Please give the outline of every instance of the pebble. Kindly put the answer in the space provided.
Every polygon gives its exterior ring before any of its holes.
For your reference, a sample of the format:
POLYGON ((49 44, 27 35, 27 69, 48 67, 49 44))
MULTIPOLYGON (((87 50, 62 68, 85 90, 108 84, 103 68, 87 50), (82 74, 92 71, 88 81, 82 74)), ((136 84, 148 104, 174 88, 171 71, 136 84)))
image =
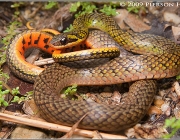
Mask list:
POLYGON ((47 137, 46 133, 39 129, 27 126, 19 126, 17 127, 16 127, 14 131, 12 133, 10 137, 12 139, 41 139, 48 138, 48 135, 47 137))

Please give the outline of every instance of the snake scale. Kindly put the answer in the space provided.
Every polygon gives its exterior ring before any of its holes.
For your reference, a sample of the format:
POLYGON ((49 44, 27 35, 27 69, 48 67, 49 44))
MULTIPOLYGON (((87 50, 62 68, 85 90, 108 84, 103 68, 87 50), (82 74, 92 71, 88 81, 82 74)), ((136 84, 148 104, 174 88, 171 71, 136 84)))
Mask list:
POLYGON ((170 40, 159 36, 122 31, 114 20, 110 17, 103 14, 94 13, 96 14, 85 14, 76 19, 73 24, 74 30, 70 32, 56 35, 51 41, 55 48, 67 48, 71 47, 73 43, 77 44, 87 38, 89 28, 97 28, 106 32, 117 42, 127 50, 140 54, 138 55, 131 55, 115 58, 106 63, 96 67, 90 68, 84 68, 78 69, 69 67, 56 63, 47 68, 36 78, 34 86, 34 99, 41 112, 43 117, 48 121, 71 126, 77 122, 84 114, 88 113, 80 123, 78 128, 93 129, 105 131, 118 131, 132 126, 141 120, 148 110, 157 90, 156 83, 154 79, 158 79, 172 77, 178 75, 180 72, 179 67, 180 69, 180 47, 170 40), (60 98, 58 94, 63 88, 74 84, 81 85, 105 85, 122 83, 135 81, 130 88, 127 96, 122 96, 121 103, 119 106, 100 104, 86 100, 78 100, 76 101, 60 98))

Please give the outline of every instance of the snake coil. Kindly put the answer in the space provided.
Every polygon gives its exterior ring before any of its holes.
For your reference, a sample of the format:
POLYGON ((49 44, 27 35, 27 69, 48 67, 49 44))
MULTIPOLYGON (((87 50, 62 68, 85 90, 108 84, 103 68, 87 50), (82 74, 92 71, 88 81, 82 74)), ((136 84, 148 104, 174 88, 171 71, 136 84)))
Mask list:
POLYGON ((138 55, 131 55, 115 58, 105 64, 91 68, 84 68, 80 69, 67 67, 56 63, 50 66, 46 69, 36 78, 34 88, 34 99, 44 118, 48 121, 60 124, 71 126, 77 122, 84 114, 88 113, 86 117, 81 121, 78 127, 88 129, 94 129, 106 131, 118 131, 132 126, 141 120, 146 113, 152 101, 157 90, 155 80, 151 79, 156 79, 172 77, 180 74, 180 47, 170 40, 159 36, 144 34, 140 34, 122 31, 112 18, 103 14, 94 13, 96 14, 85 14, 76 19, 73 24, 74 30, 68 33, 57 35, 50 41, 51 46, 58 48, 68 48, 79 43, 87 38, 89 28, 97 28, 106 32, 117 42, 127 50, 140 54, 138 55), (81 85, 105 85, 122 83, 136 81, 130 88, 127 96, 122 96, 121 104, 117 106, 113 105, 113 106, 95 103, 95 102, 83 100, 84 101, 76 101, 60 98, 58 95, 59 91, 66 87, 74 84, 81 85))

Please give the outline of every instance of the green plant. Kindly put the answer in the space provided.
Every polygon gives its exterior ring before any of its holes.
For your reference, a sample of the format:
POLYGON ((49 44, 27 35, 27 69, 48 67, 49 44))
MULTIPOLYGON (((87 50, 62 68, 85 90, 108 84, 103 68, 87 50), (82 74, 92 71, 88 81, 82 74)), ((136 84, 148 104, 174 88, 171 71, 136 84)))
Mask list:
POLYGON ((176 79, 179 80, 180 79, 180 75, 176 76, 176 79))
POLYGON ((77 13, 75 15, 75 17, 77 17, 84 14, 88 13, 92 13, 93 11, 97 9, 97 7, 93 4, 90 2, 75 2, 77 3, 73 3, 70 8, 70 12, 78 12, 77 11, 81 6, 81 10, 77 13))
MULTIPOLYGON (((9 23, 9 26, 7 26, 7 34, 6 36, 2 38, 1 43, 3 43, 3 47, 0 48, 0 68, 6 60, 6 50, 8 46, 11 42, 12 38, 16 35, 16 29, 22 25, 22 23, 18 21, 20 12, 19 12, 18 8, 25 3, 23 2, 16 2, 11 5, 11 7, 16 9, 15 10, 13 17, 14 21, 9 23)), ((31 92, 27 92, 27 94, 21 97, 18 96, 22 96, 20 94, 19 87, 18 87, 11 89, 6 83, 9 78, 9 75, 5 73, 0 69, 0 106, 8 106, 10 101, 9 102, 5 101, 5 96, 10 93, 13 95, 13 99, 12 102, 17 102, 19 103, 29 98, 31 92), (7 89, 3 89, 4 86, 7 89)))
POLYGON ((0 71, 0 81, 4 81, 5 84, 9 78, 9 75, 8 74, 3 72, 1 68, 0 71))
POLYGON ((11 8, 18 8, 23 5, 24 5, 24 2, 14 2, 11 6, 11 8))
MULTIPOLYGON (((81 15, 86 14, 88 14, 94 12, 98 10, 101 12, 105 13, 107 15, 113 15, 113 16, 117 14, 116 9, 116 7, 117 5, 111 2, 110 2, 108 7, 106 4, 102 7, 104 8, 99 9, 101 8, 97 8, 95 4, 91 2, 75 2, 74 4, 73 2, 70 8, 70 12, 75 13, 77 14, 75 14, 75 18, 76 18, 81 15)), ((71 23, 70 27, 69 27, 65 30, 64 31, 64 32, 68 32, 72 30, 73 28, 72 24, 71 23)))
POLYGON ((13 100, 10 102, 15 102, 20 103, 27 100, 31 99, 33 94, 33 91, 29 91, 28 93, 27 91, 25 95, 21 97, 17 96, 14 96, 13 100))
POLYGON ((165 126, 163 127, 167 128, 168 127, 172 129, 171 133, 169 134, 164 135, 163 138, 169 139, 170 138, 180 129, 180 120, 178 120, 174 117, 170 119, 166 119, 165 122, 165 126))
POLYGON ((22 2, 14 2, 11 6, 11 8, 14 8, 15 10, 13 17, 15 19, 17 19, 18 18, 20 14, 19 7, 20 7, 26 3, 22 2))
POLYGON ((10 102, 16 102, 21 103, 23 101, 27 100, 31 98, 33 92, 31 91, 27 92, 25 95, 21 96, 20 94, 19 87, 14 87, 16 88, 11 89, 6 83, 9 78, 9 75, 1 71, 3 70, 0 70, 0 71, 0 106, 8 106, 9 104, 9 102, 5 101, 5 96, 10 93, 13 95, 13 100, 10 102), (4 86, 6 89, 5 91, 3 88, 4 86), (22 97, 19 97, 20 96, 22 97))
POLYGON ((2 106, 8 106, 8 102, 6 101, 5 100, 5 95, 9 93, 9 90, 3 90, 3 88, 2 83, 4 82, 0 81, 0 106, 4 105, 2 106))
POLYGON ((71 96, 75 94, 77 90, 77 85, 73 85, 67 88, 67 89, 63 91, 63 94, 67 96, 71 96))
MULTIPOLYGON (((12 39, 16 34, 16 29, 22 25, 22 23, 16 20, 14 21, 9 23, 9 24, 6 30, 7 30, 7 34, 6 36, 2 38, 1 43, 3 43, 3 47, 0 48, 0 67, 5 63, 6 59, 6 51, 7 47, 11 41, 12 39)), ((18 19, 20 13, 18 9, 20 6, 24 4, 24 2, 15 2, 15 3, 11 5, 11 7, 16 9, 13 16, 13 19, 18 19)))
POLYGON ((142 2, 136 3, 138 2, 129 2, 128 4, 127 2, 127 7, 126 7, 128 11, 128 12, 132 12, 137 14, 137 12, 138 14, 140 10, 146 11, 144 10, 146 10, 145 5, 144 7, 142 2))
POLYGON ((6 107, 7 106, 9 105, 9 102, 14 102, 20 103, 31 98, 33 93, 32 91, 27 92, 25 95, 21 96, 20 94, 19 87, 13 88, 12 90, 4 83, 2 82, 4 81, 0 81, 0 106, 2 106, 2 105, 6 107), (10 100, 8 103, 5 99, 5 96, 8 94, 10 93, 14 96, 13 97, 12 101, 10 100), (3 86, 7 88, 9 89, 3 90, 3 86), (20 96, 22 97, 19 97, 20 96))
POLYGON ((49 9, 51 9, 58 6, 58 2, 52 1, 50 1, 46 4, 45 4, 44 8, 48 10, 49 9))
POLYGON ((139 12, 140 8, 139 6, 128 6, 127 8, 128 12, 132 12, 137 13, 139 12))
POLYGON ((102 9, 99 10, 107 15, 111 15, 114 16, 118 14, 118 12, 117 12, 115 7, 112 5, 107 6, 106 4, 105 4, 102 9))
POLYGON ((15 30, 20 26, 23 24, 17 21, 12 21, 14 22, 11 22, 9 26, 7 28, 7 34, 6 36, 2 38, 1 43, 3 43, 3 47, 0 48, 0 68, 6 60, 6 51, 7 47, 10 43, 12 39, 16 34, 15 30))
POLYGON ((116 10, 116 6, 118 5, 112 3, 111 1, 109 4, 109 5, 108 7, 105 3, 103 7, 104 8, 99 9, 101 8, 97 8, 97 7, 94 3, 90 2, 75 2, 77 3, 73 3, 70 8, 70 12, 73 12, 74 13, 78 11, 79 8, 79 12, 75 14, 75 17, 77 17, 83 14, 86 14, 91 13, 98 10, 101 12, 102 12, 108 15, 113 15, 113 16, 117 14, 116 10))
POLYGON ((63 32, 68 32, 74 29, 73 28, 72 24, 71 23, 70 26, 66 28, 63 32))

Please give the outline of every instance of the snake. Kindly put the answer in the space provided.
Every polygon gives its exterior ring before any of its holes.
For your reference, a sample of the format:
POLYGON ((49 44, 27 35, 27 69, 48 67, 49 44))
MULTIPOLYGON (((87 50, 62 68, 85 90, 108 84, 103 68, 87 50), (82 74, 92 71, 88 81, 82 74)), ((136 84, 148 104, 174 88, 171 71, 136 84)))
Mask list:
POLYGON ((159 36, 123 31, 113 19, 114 18, 101 13, 94 13, 90 14, 87 14, 77 17, 73 23, 73 31, 56 35, 48 42, 56 49, 69 48, 80 43, 86 39, 90 29, 99 29, 109 34, 114 40, 128 51, 135 53, 137 55, 130 55, 114 58, 108 62, 92 68, 73 68, 56 63, 48 67, 44 70, 36 77, 34 85, 34 100, 44 118, 48 121, 69 126, 71 126, 77 122, 84 114, 87 114, 79 124, 77 128, 92 129, 106 131, 119 131, 131 127, 140 121, 144 116, 148 110, 152 102, 157 91, 157 87, 155 79, 167 78, 175 76, 180 73, 179 69, 180 67, 179 54, 180 46, 175 44, 174 42, 169 39, 159 36), (130 88, 128 93, 122 96, 120 105, 111 105, 99 104, 95 102, 86 100, 72 100, 61 98, 58 93, 65 87, 75 84, 83 86, 84 85, 107 85, 131 82, 135 81, 130 88))
MULTIPOLYGON (((59 32, 53 29, 46 29, 36 30, 29 25, 28 26, 29 30, 23 32, 15 36, 15 37, 7 48, 7 52, 6 61, 9 67, 14 74, 21 79, 28 82, 33 83, 34 83, 35 79, 44 69, 44 68, 37 66, 27 62, 25 59, 25 53, 28 49, 33 48, 37 48, 53 56, 54 61, 59 62, 69 62, 69 65, 76 64, 76 58, 78 61, 83 58, 83 60, 92 58, 96 58, 97 59, 99 55, 101 55, 99 58, 105 57, 109 58, 112 57, 119 56, 119 50, 120 48, 121 52, 120 56, 127 55, 127 53, 123 48, 117 47, 119 45, 114 41, 106 34, 97 30, 91 32, 86 40, 78 46, 74 46, 73 48, 69 49, 58 49, 54 48, 52 44, 50 44, 50 42, 54 35, 60 34, 59 32), (69 59, 73 54, 73 64, 72 62, 71 64, 69 59), (99 41, 100 38, 104 38, 104 40, 99 41), (86 50, 84 49, 89 49, 90 50, 86 50), (67 52, 71 52, 72 53, 67 53, 67 52), (99 54, 98 56, 97 54, 98 52, 99 54), (103 53, 103 57, 101 54, 103 53), (101 49, 100 51, 98 50, 101 49), (82 51, 77 51, 80 50, 82 51)), ((82 61, 81 60, 82 65, 84 65, 82 61)), ((98 63, 102 60, 100 59, 98 63)), ((85 63, 86 65, 89 63, 85 63)))

